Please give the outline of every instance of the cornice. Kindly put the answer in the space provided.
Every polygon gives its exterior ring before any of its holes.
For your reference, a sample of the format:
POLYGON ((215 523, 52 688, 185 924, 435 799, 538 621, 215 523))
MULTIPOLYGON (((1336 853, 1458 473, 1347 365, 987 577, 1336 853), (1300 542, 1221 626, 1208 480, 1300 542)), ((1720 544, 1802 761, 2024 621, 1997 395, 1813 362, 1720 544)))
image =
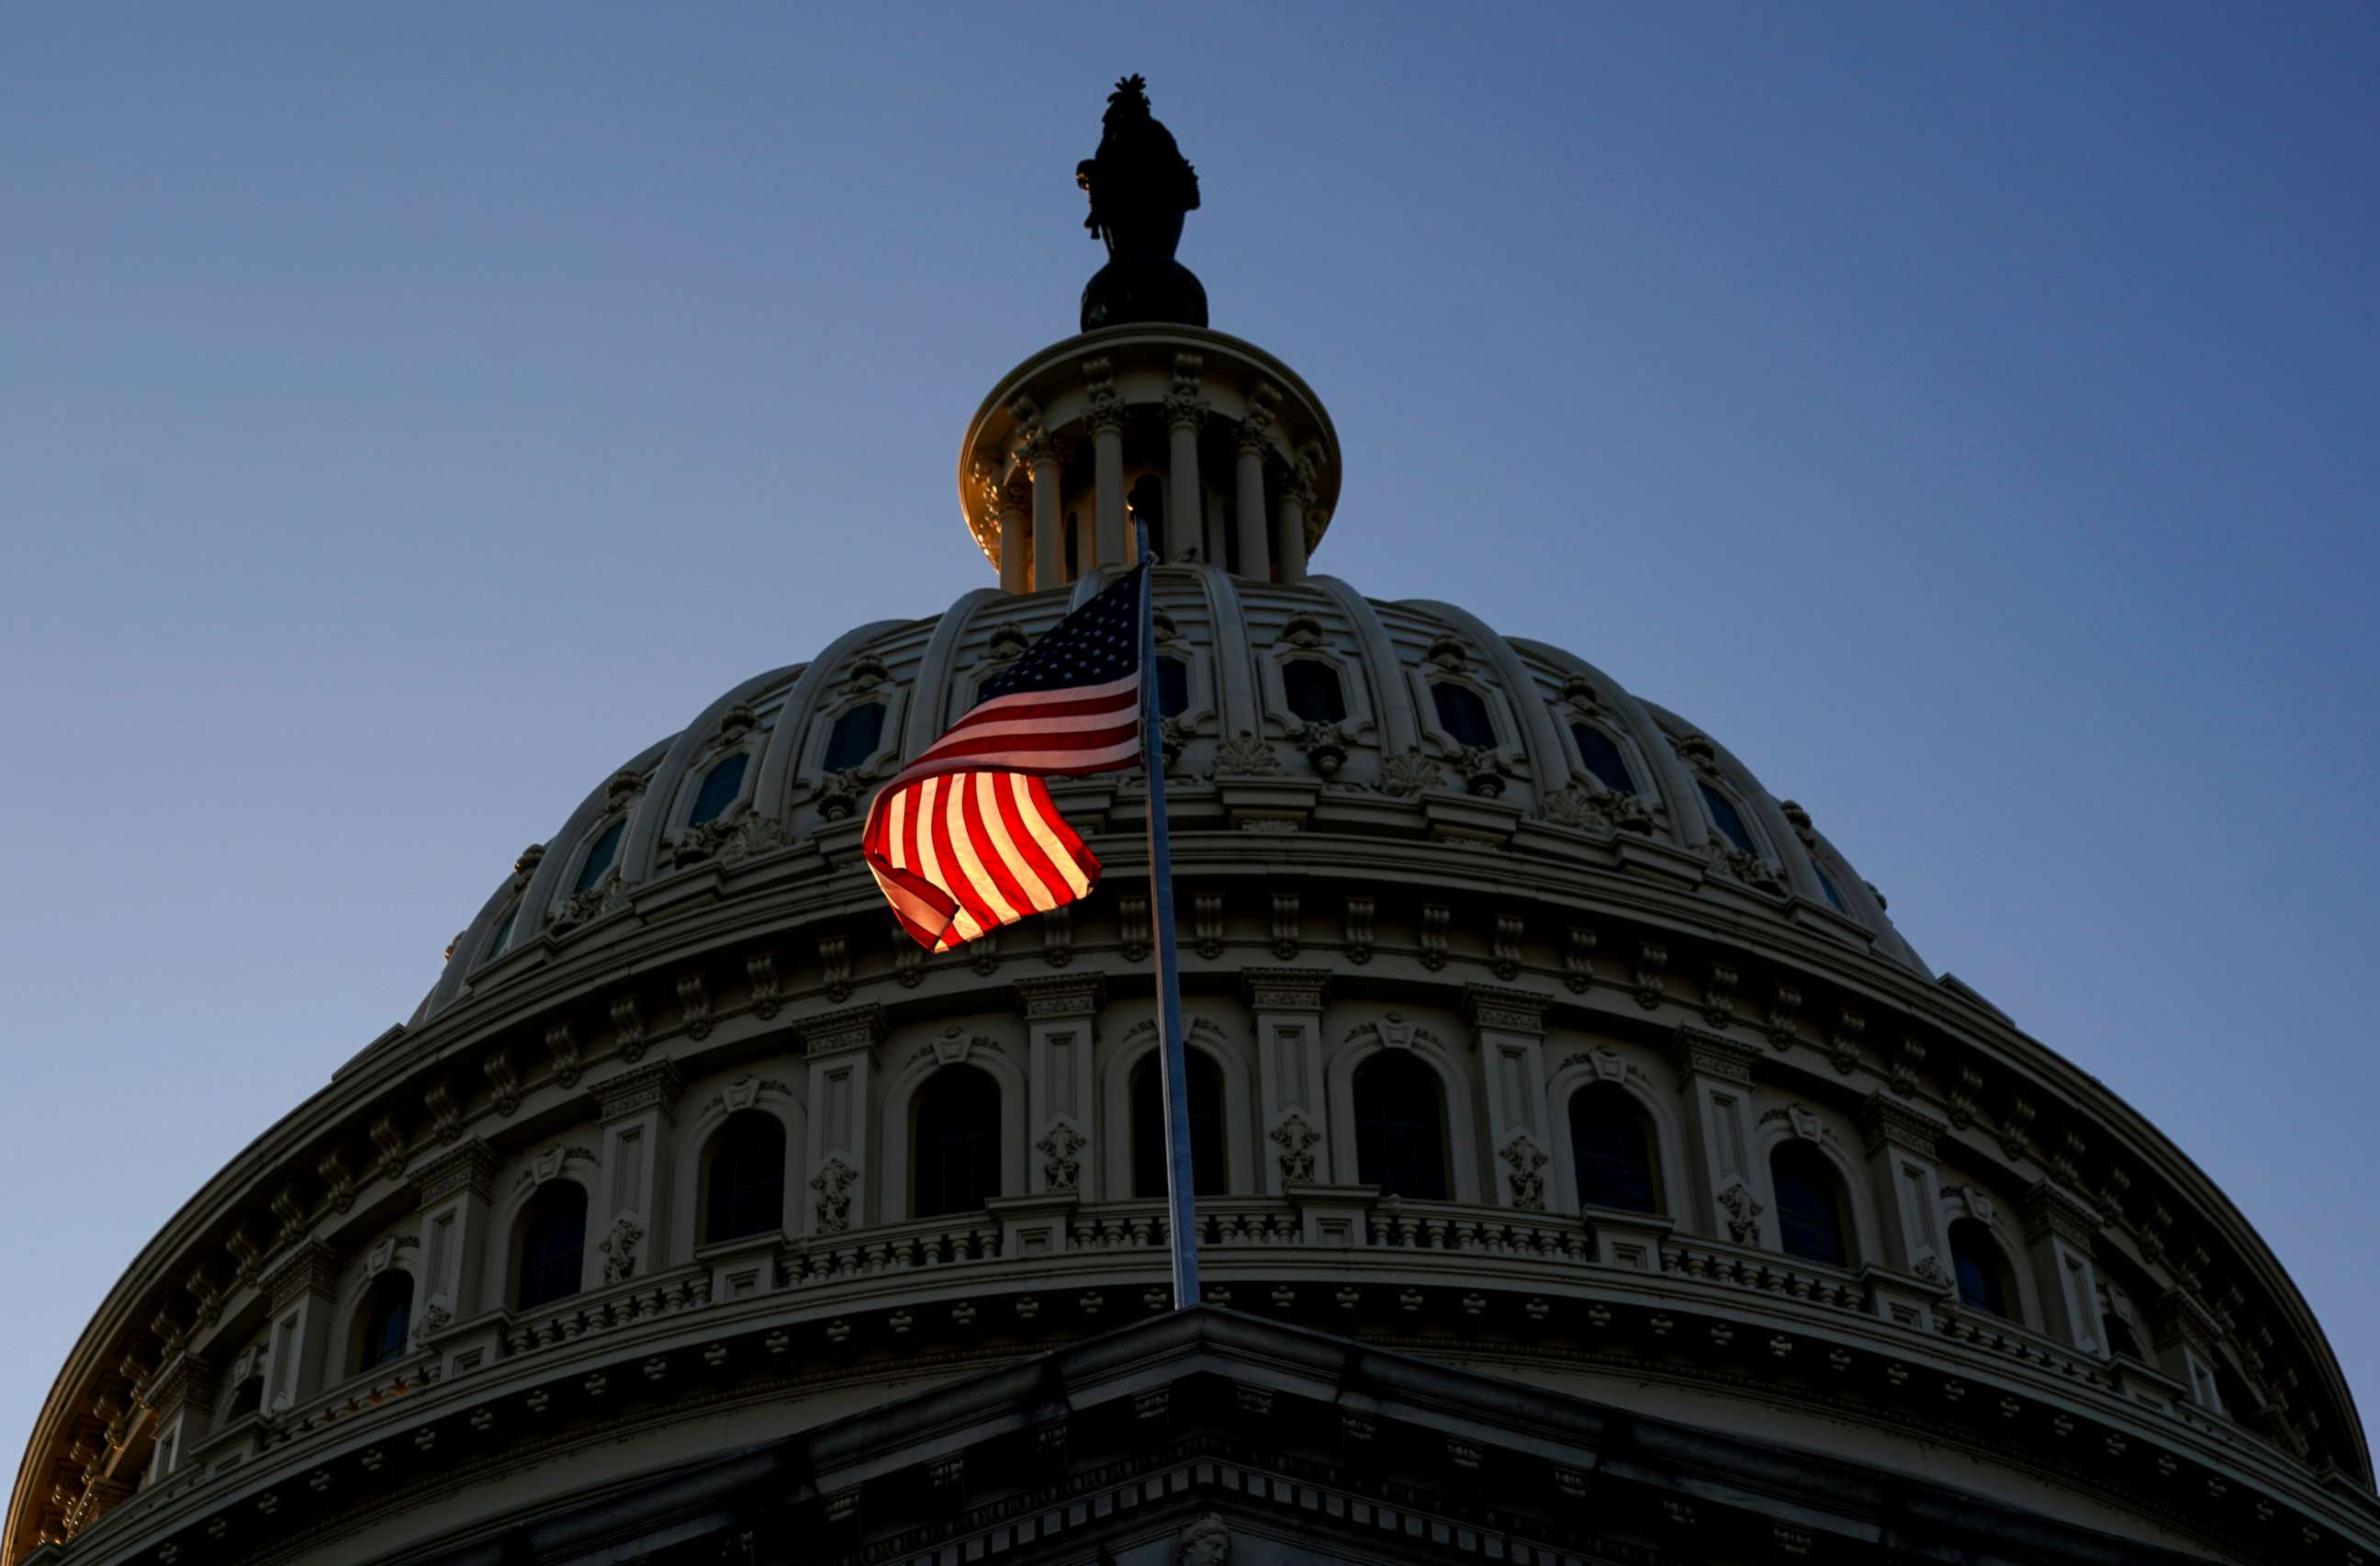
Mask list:
POLYGON ((1858 1119, 1867 1153, 1872 1156, 1883 1147, 1893 1146, 1922 1154, 1929 1159, 1938 1157, 1938 1141, 1949 1130, 1947 1123, 1880 1091, 1871 1094, 1862 1107, 1858 1119))
POLYGON ((674 1119, 674 1107, 683 1089, 683 1078, 675 1061, 662 1058, 641 1064, 589 1085, 588 1092, 598 1100, 600 1120, 609 1121, 654 1109, 674 1119))
POLYGON ((886 1036, 887 1024, 883 1007, 869 1003, 800 1021, 794 1025, 803 1043, 805 1054, 813 1059, 871 1049, 886 1036))
POLYGON ((1094 968, 1074 973, 1021 977, 1011 981, 1015 1009, 1028 1022, 1075 1017, 1087 1018, 1096 1015, 1104 1004, 1104 975, 1094 968))
POLYGON ((1678 1072, 1682 1087, 1694 1076, 1706 1076, 1748 1087, 1753 1083, 1752 1066, 1767 1053, 1761 1046, 1748 1044, 1686 1024, 1680 1024, 1670 1037, 1667 1050, 1671 1066, 1678 1072))
POLYGON ((1545 1031, 1545 1015, 1554 997, 1538 992, 1502 985, 1474 982, 1464 985, 1463 1009, 1466 1021, 1475 1029, 1502 1031, 1541 1036, 1545 1031))
POLYGON ((1324 1008, 1325 997, 1334 976, 1330 970, 1307 967, 1245 967, 1239 971, 1240 989, 1247 1006, 1256 1012, 1320 1012, 1324 1008))
POLYGON ((2096 1241, 2101 1223, 2100 1215, 2075 1194, 2052 1181, 2046 1180, 2035 1182, 2020 1200, 2019 1210, 2029 1239, 2053 1233, 2071 1243, 2087 1248, 2096 1241))
POLYGON ((491 1193, 499 1160, 491 1146, 475 1137, 424 1161, 412 1171, 411 1180, 417 1191, 419 1206, 427 1208, 464 1190, 485 1199, 491 1193))
POLYGON ((308 1294, 326 1300, 334 1297, 342 1265, 337 1251, 317 1240, 310 1238, 300 1241, 263 1276, 260 1291, 276 1313, 308 1294))

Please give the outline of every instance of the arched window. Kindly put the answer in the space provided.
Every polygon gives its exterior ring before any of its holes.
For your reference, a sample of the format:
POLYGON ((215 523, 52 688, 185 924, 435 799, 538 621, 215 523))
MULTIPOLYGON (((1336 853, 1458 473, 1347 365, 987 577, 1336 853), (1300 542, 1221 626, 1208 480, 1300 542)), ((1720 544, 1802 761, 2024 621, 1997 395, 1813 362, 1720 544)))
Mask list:
POLYGON ((731 1115, 713 1142, 708 1163, 704 1233, 706 1243, 735 1240, 783 1228, 786 1136, 783 1125, 773 1114, 749 1107, 731 1115))
POLYGON ((1698 789, 1713 826, 1729 844, 1739 851, 1749 854, 1757 853, 1755 839, 1734 802, 1706 781, 1697 780, 1698 789))
POLYGON ((625 819, 613 821, 604 827, 589 846, 573 887, 573 895, 582 894, 595 887, 613 864, 625 829, 625 819))
POLYGON ((1849 916, 1850 911, 1837 885, 1814 857, 1812 861, 1812 866, 1827 901, 1838 912, 1849 916))
POLYGON ((394 1268, 383 1272, 372 1281, 359 1320, 357 1370, 369 1370, 401 1357, 407 1352, 414 1283, 409 1274, 394 1268))
POLYGON ((1405 1050, 1384 1050, 1358 1069, 1353 1085, 1360 1182, 1379 1186, 1387 1193, 1424 1200, 1445 1200, 1449 1193, 1444 1118, 1437 1073, 1405 1050))
POLYGON ((1638 792, 1633 776, 1617 743, 1599 728, 1585 723, 1573 723, 1571 729, 1583 766, 1606 789, 1618 793, 1633 795, 1638 792))
POLYGON ((1956 1219, 1949 1227, 1949 1243, 1959 1297, 1962 1304, 2006 1319, 2012 1316, 2004 1265, 1997 1243, 1987 1228, 1973 1217, 1956 1219))
POLYGON ((688 826, 699 826, 720 817, 739 797, 749 760, 749 752, 739 751, 715 765, 704 777, 688 818, 688 826))
POLYGON ((864 765, 880 748, 886 712, 883 703, 870 703, 846 711, 838 716, 832 727, 821 766, 827 772, 851 771, 864 765))
POLYGON ((1440 679, 1430 687, 1439 727, 1459 745, 1493 750, 1499 741, 1487 702, 1479 693, 1465 686, 1440 679))
MULTIPOLYGON (((1185 1050, 1188 1071, 1189 1124, 1195 1194, 1220 1195, 1228 1190, 1223 1107, 1224 1090, 1220 1068, 1200 1050, 1185 1050)), ((1162 1068, 1157 1052, 1152 1051, 1135 1066, 1130 1083, 1134 1196, 1162 1198, 1168 1193, 1162 1068)))
POLYGON ((1182 659, 1172 657, 1160 657, 1157 661, 1160 716, 1175 718, 1190 706, 1188 668, 1182 659))
POLYGON ((917 1095, 913 1138, 913 1212, 918 1217, 978 1211, 1001 1192, 1001 1103, 999 1084, 987 1071, 962 1064, 951 1064, 937 1071, 917 1095))
POLYGON ((1651 1143, 1644 1119, 1623 1088, 1609 1082, 1586 1085, 1572 1097, 1570 1111, 1571 1138, 1579 1199, 1583 1205, 1645 1213, 1657 1211, 1657 1185, 1651 1143))
POLYGON ((2128 1323, 2111 1313, 2102 1315, 2103 1338, 2111 1354, 2119 1354, 2137 1359, 2143 1358, 2137 1337, 2128 1323))
POLYGON ((1849 1266, 1850 1256, 1842 1203, 1838 1180, 1823 1154, 1808 1142, 1794 1140, 1784 1143, 1772 1154, 1770 1163, 1782 1248, 1787 1254, 1840 1266, 1849 1266))
POLYGON ((492 960, 503 952, 514 927, 520 906, 516 902, 504 913, 494 931, 483 948, 480 960, 482 963, 492 960))
POLYGON ((1318 658, 1293 658, 1280 666, 1285 698, 1292 713, 1304 722, 1343 722, 1348 715, 1341 675, 1335 667, 1318 658))
POLYGON ((532 1200, 521 1221, 520 1262, 516 1292, 516 1309, 527 1311, 571 1297, 580 1291, 588 1203, 585 1190, 570 1179, 551 1180, 532 1200))

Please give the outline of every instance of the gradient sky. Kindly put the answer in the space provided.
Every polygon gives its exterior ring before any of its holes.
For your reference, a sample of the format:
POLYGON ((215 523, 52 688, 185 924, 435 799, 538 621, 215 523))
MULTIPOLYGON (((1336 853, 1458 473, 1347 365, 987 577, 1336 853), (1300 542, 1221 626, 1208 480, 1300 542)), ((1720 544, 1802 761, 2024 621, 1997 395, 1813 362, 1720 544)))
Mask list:
POLYGON ((1565 644, 1713 731, 1847 851, 1915 943, 2159 1123, 2259 1226, 2323 1318, 2368 1411, 2380 1410, 2374 1249, 2362 1225, 2376 1073, 2362 1009, 2374 923, 2374 634, 2380 14, 2368 7, 1209 7, 513 6, 125 6, 75 1, 0 12, 0 979, 9 1114, 0 1143, 0 1456, 7 1474, 58 1364, 119 1270, 202 1180, 419 999, 454 936, 513 862, 616 765, 750 673, 805 658, 856 622, 933 613, 990 576, 959 522, 953 471, 962 424, 1000 373, 1073 326, 1078 288, 1099 262, 1072 179, 1115 75, 1137 69, 1205 182, 1183 247, 1223 328, 1276 350, 1328 400, 1346 446, 1346 487, 1318 565, 1377 596, 1452 599, 1504 630, 1565 644))

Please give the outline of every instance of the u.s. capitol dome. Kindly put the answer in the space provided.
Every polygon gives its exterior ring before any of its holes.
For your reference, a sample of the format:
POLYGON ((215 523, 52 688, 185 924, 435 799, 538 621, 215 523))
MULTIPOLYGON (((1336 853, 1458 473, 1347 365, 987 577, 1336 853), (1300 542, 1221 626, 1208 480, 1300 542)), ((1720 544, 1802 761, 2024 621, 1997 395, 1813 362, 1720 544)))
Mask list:
POLYGON ((863 625, 722 692, 597 786, 485 890, 428 997, 195 1194, 109 1293, 42 1407, 0 1546, 8 1566, 272 1562, 1272 1561, 2356 1561, 2380 1557, 2380 1515, 2361 1424, 2322 1331, 2268 1248, 2189 1159, 2097 1082, 1919 956, 1815 821, 1701 728, 1587 662, 1439 601, 1381 601, 1316 569, 1340 488, 1340 443, 1319 397, 1271 354, 1206 325, 1204 294, 1130 247, 1130 226, 1085 324, 1001 378, 965 431, 958 470, 965 522, 999 576, 932 618, 863 625), (1092 898, 949 954, 927 955, 896 930, 856 851, 869 793, 1122 561, 1135 515, 1150 522, 1206 1307, 1170 1310, 1142 779, 1128 772, 1052 785, 1060 806, 1109 867, 1092 898))

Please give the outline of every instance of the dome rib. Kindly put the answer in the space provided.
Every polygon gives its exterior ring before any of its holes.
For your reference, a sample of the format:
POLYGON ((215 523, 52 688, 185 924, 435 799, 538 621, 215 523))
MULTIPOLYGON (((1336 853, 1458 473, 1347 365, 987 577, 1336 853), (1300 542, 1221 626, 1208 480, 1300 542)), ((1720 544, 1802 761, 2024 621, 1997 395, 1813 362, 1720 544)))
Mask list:
POLYGON ((810 662, 789 692, 761 759, 751 807, 755 814, 781 819, 785 818, 793 781, 792 773, 820 692, 831 675, 852 652, 878 637, 894 632, 914 622, 889 619, 867 623, 837 637, 810 662))
POLYGON ((1420 730, 1402 666, 1385 628, 1369 600, 1342 580, 1324 573, 1308 576, 1307 585, 1318 587, 1333 598, 1354 630, 1382 722, 1387 755, 1404 755, 1419 749, 1420 730))
POLYGON ((1220 706, 1219 724, 1221 738, 1263 734, 1263 707, 1258 695, 1250 637, 1239 595, 1230 576, 1221 570, 1207 569, 1196 572, 1205 598, 1209 619, 1208 632, 1220 686, 1220 706))
POLYGON ((965 593, 939 618, 919 658, 905 712, 900 756, 904 765, 929 746, 950 721, 946 715, 951 705, 951 678, 961 642, 978 612, 992 601, 1013 596, 995 587, 982 587, 965 593))

